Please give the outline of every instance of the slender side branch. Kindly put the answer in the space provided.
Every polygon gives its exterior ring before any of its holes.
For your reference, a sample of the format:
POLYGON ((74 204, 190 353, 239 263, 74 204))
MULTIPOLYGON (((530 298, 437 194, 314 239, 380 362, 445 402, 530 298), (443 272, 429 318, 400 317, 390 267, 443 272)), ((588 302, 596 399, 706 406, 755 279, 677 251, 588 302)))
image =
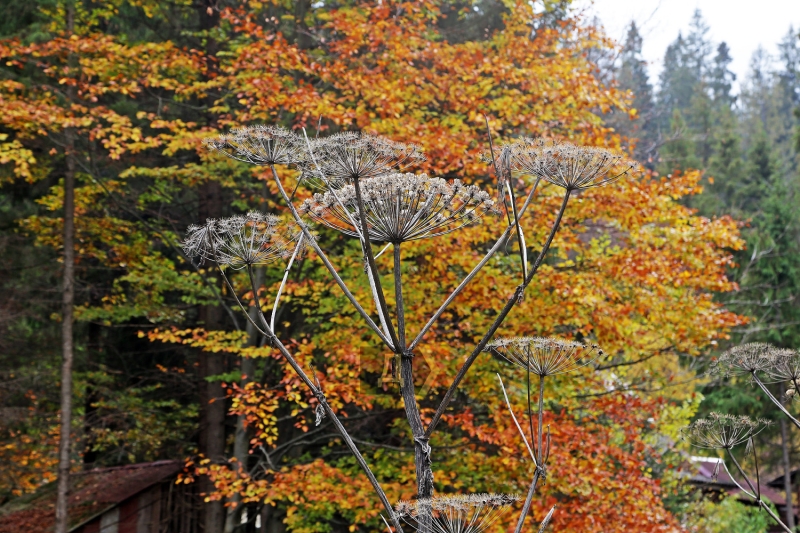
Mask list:
MULTIPOLYGON (((494 170, 499 182, 505 184, 512 207, 514 218, 514 226, 516 230, 523 271, 522 276, 523 282, 528 272, 527 263, 527 251, 522 231, 519 220, 520 220, 513 189, 510 184, 510 176, 502 176, 499 174, 496 159, 494 155, 494 150, 491 131, 488 116, 484 114, 487 130, 487 134, 492 160, 494 170)), ((502 170, 505 173, 507 169, 505 165, 502 170)))
POLYGON ((543 406, 544 384, 544 376, 539 375, 539 380, 538 414, 538 425, 537 429, 538 439, 538 446, 537 450, 538 454, 538 463, 544 467, 543 446, 543 406))
POLYGON ((302 246, 305 235, 301 235, 298 240, 297 244, 285 270, 284 275, 276 295, 270 320, 270 329, 274 331, 276 327, 274 326, 281 295, 286 283, 289 273, 298 253, 302 246))
POLYGON ((425 436, 429 437, 441 418, 455 391, 471 366, 491 339, 499 327, 524 293, 525 288, 529 285, 539 268, 556 234, 567 206, 571 191, 567 190, 550 234, 523 284, 519 286, 500 312, 494 322, 462 366, 438 407, 430 424, 426 430, 425 436))
POLYGON ((394 345, 375 323, 358 302, 343 281, 327 257, 311 234, 291 201, 281 183, 276 170, 272 165, 272 173, 280 192, 291 212, 295 220, 302 230, 305 237, 308 241, 345 295, 370 328, 374 331, 389 348, 394 351, 394 345))
MULTIPOLYGON (((497 251, 501 249, 508 238, 514 226, 509 225, 500 237, 484 257, 462 281, 443 303, 426 324, 411 343, 408 349, 412 350, 417 346, 424 336, 454 300, 488 262, 497 251)), ((537 179, 525 202, 519 212, 519 216, 522 216, 531 202, 541 180, 537 179)))
POLYGON ((498 373, 497 375, 505 400, 506 404, 513 420, 533 461, 534 466, 538 466, 537 460, 525 436, 524 432, 519 424, 515 415, 512 408, 501 377, 498 373))
POLYGON ((395 292, 396 304, 397 326, 397 331, 399 343, 398 347, 402 350, 406 349, 405 338, 405 327, 404 304, 402 288, 401 267, 401 248, 399 243, 395 243, 393 246, 394 258, 394 270, 395 292))
POLYGON ((223 279, 231 292, 231 293, 240 309, 244 312, 247 319, 252 326, 260 333, 265 336, 268 334, 263 330, 256 324, 248 311, 244 306, 239 298, 221 266, 217 262, 217 266, 221 274, 223 279))
POLYGON ((796 418, 792 416, 779 400, 775 398, 773 394, 769 391, 759 378, 753 372, 753 378, 754 380, 764 392, 767 396, 783 413, 797 428, 800 428, 800 422, 796 418))

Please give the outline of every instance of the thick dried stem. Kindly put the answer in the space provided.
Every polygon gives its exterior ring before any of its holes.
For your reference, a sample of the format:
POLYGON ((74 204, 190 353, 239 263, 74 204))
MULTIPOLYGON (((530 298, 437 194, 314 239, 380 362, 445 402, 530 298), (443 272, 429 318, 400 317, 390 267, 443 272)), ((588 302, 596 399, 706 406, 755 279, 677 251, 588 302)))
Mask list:
POLYGON ((541 470, 537 467, 521 512, 514 533, 521 533, 524 523, 524 521, 529 512, 533 497, 536 491, 538 483, 540 479, 540 474, 541 470))

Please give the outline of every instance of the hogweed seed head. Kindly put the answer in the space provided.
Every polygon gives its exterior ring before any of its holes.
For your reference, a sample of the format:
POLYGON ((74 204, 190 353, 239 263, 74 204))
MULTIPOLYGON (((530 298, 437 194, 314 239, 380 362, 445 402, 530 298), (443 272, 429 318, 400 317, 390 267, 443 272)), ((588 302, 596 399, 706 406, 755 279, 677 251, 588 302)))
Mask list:
POLYGON ((211 150, 217 151, 233 159, 258 165, 286 165, 299 164, 304 160, 306 152, 302 139, 294 133, 282 127, 269 125, 260 125, 233 129, 228 133, 204 140, 207 147, 211 150))
POLYGON ((749 440, 771 424, 771 422, 761 419, 754 420, 746 416, 723 414, 711 412, 708 417, 699 419, 695 421, 681 430, 682 437, 693 445, 698 447, 710 449, 730 449, 749 440))
MULTIPOLYGON (((494 203, 487 194, 476 187, 464 185, 458 180, 448 183, 440 178, 431 178, 426 175, 393 173, 359 181, 370 241, 398 243, 443 235, 478 221, 483 214, 494 210, 494 203)), ((303 203, 300 211, 310 215, 314 220, 350 236, 358 236, 357 232, 351 223, 351 219, 360 225, 359 213, 354 185, 347 185, 338 190, 315 195, 303 203)))
MULTIPOLYGON (((616 180, 633 168, 635 164, 626 160, 624 156, 612 152, 603 148, 578 146, 571 143, 542 139, 523 138, 519 141, 502 147, 497 158, 498 169, 504 174, 509 172, 537 177, 570 191, 586 189, 601 186, 616 180)), ((491 155, 484 155, 483 159, 491 162, 491 155)))
POLYGON ((775 348, 772 354, 772 366, 764 369, 764 372, 770 381, 775 382, 791 381, 793 386, 800 381, 800 354, 796 350, 775 348))
POLYGON ((213 260, 221 266, 229 266, 234 269, 240 269, 247 266, 264 265, 292 254, 299 233, 294 225, 283 224, 277 217, 252 211, 245 215, 240 215, 217 220, 211 219, 203 226, 193 225, 189 227, 187 237, 183 244, 184 251, 188 257, 199 257, 204 260, 213 260))
POLYGON ((402 519, 415 529, 419 528, 418 518, 422 516, 431 515, 433 530, 437 533, 481 533, 491 526, 497 519, 510 510, 512 505, 522 498, 515 494, 475 493, 471 494, 443 495, 430 498, 423 498, 413 501, 401 501, 396 504, 395 509, 402 519))
POLYGON ((603 351, 596 345, 588 345, 577 342, 553 338, 533 337, 520 337, 514 338, 498 339, 487 345, 486 351, 490 351, 498 354, 508 361, 536 375, 543 377, 570 372, 587 365, 603 355, 603 351))
POLYGON ((774 368, 786 355, 786 351, 765 343, 748 343, 732 348, 725 352, 710 364, 710 373, 727 377, 738 375, 754 375, 761 372, 767 372, 774 368))
POLYGON ((426 157, 418 145, 401 143, 366 133, 342 132, 323 138, 317 139, 311 142, 311 156, 303 164, 304 175, 310 182, 329 187, 341 187, 357 179, 371 178, 407 168, 411 165, 425 161, 426 157))

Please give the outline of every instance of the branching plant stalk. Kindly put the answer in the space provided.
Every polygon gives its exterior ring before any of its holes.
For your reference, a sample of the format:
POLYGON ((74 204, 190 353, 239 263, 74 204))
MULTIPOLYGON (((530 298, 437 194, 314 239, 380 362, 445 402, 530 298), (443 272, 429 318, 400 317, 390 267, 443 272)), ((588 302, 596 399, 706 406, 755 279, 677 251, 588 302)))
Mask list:
MULTIPOLYGON (((448 297, 420 331, 409 346, 410 351, 417 346, 427 332, 455 299, 489 261, 494 255, 498 251, 503 247, 515 226, 509 225, 504 232, 484 257, 461 282, 448 297)), ((519 217, 523 216, 526 210, 533 198, 541 180, 537 179, 525 202, 519 212, 519 217)))
POLYGON ((274 165, 272 165, 271 169, 280 193, 286 203, 292 214, 294 219, 301 229, 307 241, 317 254, 337 284, 359 314, 365 321, 369 327, 373 330, 390 349, 395 350, 394 345, 357 301, 336 270, 309 231, 282 185, 274 165))
MULTIPOLYGON (((786 533, 794 533, 772 510, 760 496, 760 491, 756 490, 749 478, 744 471, 730 449, 727 449, 728 455, 734 463, 737 469, 742 476, 752 492, 751 496, 755 499, 759 506, 766 511, 772 517, 775 522, 781 526, 786 533)), ((755 450, 752 451, 755 457, 755 450)))
POLYGON ((519 286, 513 295, 506 303, 491 326, 462 366, 438 407, 425 433, 426 438, 430 436, 443 415, 458 386, 465 376, 471 366, 486 346, 515 305, 520 301, 525 289, 529 285, 539 268, 552 242, 559 227, 568 203, 571 191, 567 190, 551 231, 544 245, 523 284, 519 286))
POLYGON ((272 346, 276 347, 284 358, 289 364, 322 406, 327 416, 332 422, 337 431, 369 480, 372 486, 392 520, 397 532, 402 533, 402 527, 385 493, 352 439, 328 403, 322 390, 315 384, 280 340, 269 327, 266 317, 261 309, 261 304, 258 296, 252 267, 247 268, 254 297, 255 307, 262 323, 264 329, 263 333, 272 346))

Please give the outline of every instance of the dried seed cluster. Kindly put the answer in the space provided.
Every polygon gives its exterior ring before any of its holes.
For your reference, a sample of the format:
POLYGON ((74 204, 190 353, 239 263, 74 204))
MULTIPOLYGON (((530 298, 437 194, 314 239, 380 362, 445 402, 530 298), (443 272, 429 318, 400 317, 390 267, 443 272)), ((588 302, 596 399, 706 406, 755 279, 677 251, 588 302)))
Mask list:
MULTIPOLYGON (((458 180, 448 183, 440 178, 431 178, 424 174, 409 174, 393 173, 359 181, 370 241, 397 243, 439 236, 476 222, 487 212, 494 211, 494 203, 487 194, 476 187, 464 185, 458 180)), ((314 220, 350 236, 358 236, 354 222, 361 228, 355 186, 351 184, 334 191, 317 194, 302 205, 301 211, 310 215, 314 220)))
POLYGON ((720 355, 710 366, 710 373, 726 376, 755 374, 761 372, 769 372, 785 358, 792 354, 790 350, 779 349, 767 343, 749 343, 734 347, 720 355))
POLYGON ((302 163, 304 174, 311 182, 328 187, 341 187, 355 179, 372 178, 395 171, 404 169, 413 164, 423 162, 426 158, 420 147, 416 145, 396 142, 374 135, 352 132, 344 132, 314 140, 311 144, 311 156, 302 163))
POLYGON ((220 219, 209 219, 203 226, 193 225, 188 228, 188 234, 183 243, 184 252, 190 257, 199 257, 204 260, 212 260, 220 265, 238 269, 250 266, 267 264, 291 254, 294 249, 295 242, 299 236, 296 226, 283 223, 275 216, 252 211, 245 215, 241 215, 220 219))
POLYGON ((772 423, 762 419, 754 420, 746 416, 716 413, 712 412, 708 417, 699 419, 681 430, 682 437, 695 446, 710 449, 730 449, 747 441, 772 423))
POLYGON ((439 533, 479 533, 486 530, 499 518, 510 509, 512 505, 521 499, 519 495, 512 494, 479 493, 477 494, 462 494, 437 496, 432 498, 424 498, 414 501, 401 501, 396 504, 395 509, 401 517, 415 529, 419 529, 418 517, 431 515, 433 530, 439 533))
POLYGON ((589 364, 605 353, 597 346, 553 338, 533 337, 518 337, 514 338, 498 339, 487 345, 486 351, 490 351, 498 354, 508 361, 536 375, 543 377, 570 372, 589 364))
MULTIPOLYGON (((625 160, 624 156, 612 152, 603 148, 578 146, 571 143, 542 139, 523 138, 517 142, 502 147, 496 162, 503 173, 509 172, 537 177, 570 191, 587 189, 604 185, 619 178, 633 168, 634 164, 625 160)), ((484 160, 492 161, 491 155, 484 155, 484 160)))
POLYGON ((236 129, 232 129, 229 133, 205 139, 206 146, 211 150, 217 151, 233 159, 257 165, 287 165, 300 164, 306 159, 306 151, 301 138, 291 131, 281 127, 269 125, 259 125, 236 129))

